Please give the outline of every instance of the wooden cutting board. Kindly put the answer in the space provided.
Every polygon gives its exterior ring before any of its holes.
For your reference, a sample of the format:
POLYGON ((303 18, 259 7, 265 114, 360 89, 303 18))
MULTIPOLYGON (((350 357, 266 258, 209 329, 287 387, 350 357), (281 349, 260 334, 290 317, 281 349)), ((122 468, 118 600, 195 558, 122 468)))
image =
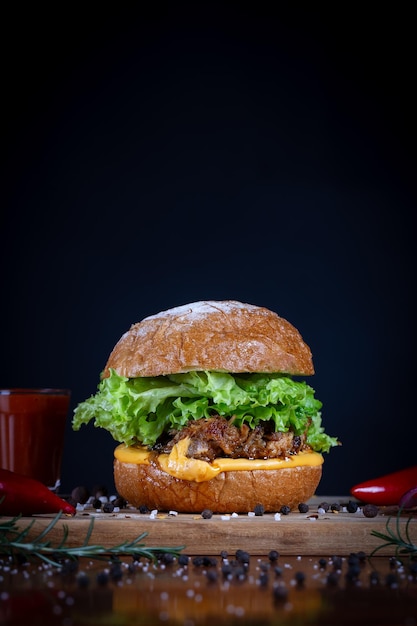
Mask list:
MULTIPOLYGON (((396 530, 396 509, 380 509, 380 513, 374 518, 366 518, 360 509, 356 514, 345 511, 318 514, 317 506, 313 500, 308 513, 304 514, 295 511, 276 519, 274 515, 252 516, 245 514, 227 516, 215 514, 209 519, 203 519, 200 515, 159 513, 155 517, 148 514, 141 514, 135 509, 126 509, 111 513, 98 513, 91 509, 77 512, 75 517, 61 518, 49 533, 48 538, 54 545, 62 540, 65 525, 68 529, 67 546, 83 545, 93 518, 94 524, 89 543, 106 547, 133 540, 141 534, 147 533, 142 542, 148 547, 184 547, 183 551, 190 555, 217 555, 223 550, 233 553, 238 549, 246 550, 252 555, 264 555, 273 549, 284 555, 347 555, 353 552, 363 551, 368 555, 385 541, 371 535, 372 530, 387 533, 387 522, 391 530, 396 530)), ((33 537, 44 529, 54 519, 52 515, 33 518, 23 518, 18 522, 21 529, 35 519, 29 537, 33 537)), ((415 514, 408 525, 409 539, 417 545, 417 518, 415 514)), ((408 516, 404 515, 399 521, 398 528, 404 538, 408 516)), ((378 551, 378 555, 393 555, 395 551, 391 545, 378 551)), ((344 500, 333 497, 320 499, 320 501, 335 502, 344 500)))

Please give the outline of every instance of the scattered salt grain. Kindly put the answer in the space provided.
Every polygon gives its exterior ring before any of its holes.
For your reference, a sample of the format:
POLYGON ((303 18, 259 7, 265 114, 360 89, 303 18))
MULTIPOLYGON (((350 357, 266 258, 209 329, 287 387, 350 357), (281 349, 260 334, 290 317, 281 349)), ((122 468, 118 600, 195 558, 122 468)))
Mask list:
POLYGON ((281 519, 281 514, 277 512, 277 513, 274 514, 274 520, 276 521, 280 521, 281 519))
POLYGON ((221 520, 225 521, 229 521, 231 516, 228 514, 224 514, 226 515, 221 515, 221 520))

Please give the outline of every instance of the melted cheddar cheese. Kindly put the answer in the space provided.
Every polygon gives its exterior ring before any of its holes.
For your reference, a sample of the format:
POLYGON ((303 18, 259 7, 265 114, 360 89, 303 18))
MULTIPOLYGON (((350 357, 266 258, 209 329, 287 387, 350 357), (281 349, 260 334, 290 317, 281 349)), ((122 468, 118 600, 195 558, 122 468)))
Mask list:
MULTIPOLYGON (((177 478, 198 482, 210 480, 220 473, 227 471, 250 470, 273 470, 303 466, 317 466, 323 463, 323 456, 316 452, 304 452, 282 459, 245 459, 217 458, 210 463, 185 456, 189 445, 189 438, 184 438, 177 443, 169 454, 159 454, 157 460, 162 470, 177 478)), ((123 463, 140 464, 149 464, 152 452, 145 447, 139 446, 127 446, 121 443, 115 450, 114 455, 116 459, 123 463)))

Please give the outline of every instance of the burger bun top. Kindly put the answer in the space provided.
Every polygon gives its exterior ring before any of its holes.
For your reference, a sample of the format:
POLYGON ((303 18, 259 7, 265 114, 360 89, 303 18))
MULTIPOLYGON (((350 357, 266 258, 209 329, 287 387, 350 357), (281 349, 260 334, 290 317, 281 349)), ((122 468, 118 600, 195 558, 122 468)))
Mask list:
POLYGON ((120 375, 130 378, 159 376, 197 371, 213 371, 235 373, 279 373, 304 376, 314 374, 311 351, 294 326, 267 308, 231 300, 221 301, 200 301, 176 307, 148 317, 135 324, 123 335, 115 346, 106 365, 102 376, 107 377, 111 367, 120 375))

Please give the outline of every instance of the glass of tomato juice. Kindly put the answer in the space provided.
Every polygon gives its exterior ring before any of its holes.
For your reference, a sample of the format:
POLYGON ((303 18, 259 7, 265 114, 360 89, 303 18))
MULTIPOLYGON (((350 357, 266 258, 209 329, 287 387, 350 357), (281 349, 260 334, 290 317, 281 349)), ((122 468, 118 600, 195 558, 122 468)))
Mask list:
POLYGON ((71 392, 67 389, 37 388, 15 388, 13 389, 0 389, 0 467, 38 480, 54 491, 59 491, 65 428, 69 407, 71 392))

